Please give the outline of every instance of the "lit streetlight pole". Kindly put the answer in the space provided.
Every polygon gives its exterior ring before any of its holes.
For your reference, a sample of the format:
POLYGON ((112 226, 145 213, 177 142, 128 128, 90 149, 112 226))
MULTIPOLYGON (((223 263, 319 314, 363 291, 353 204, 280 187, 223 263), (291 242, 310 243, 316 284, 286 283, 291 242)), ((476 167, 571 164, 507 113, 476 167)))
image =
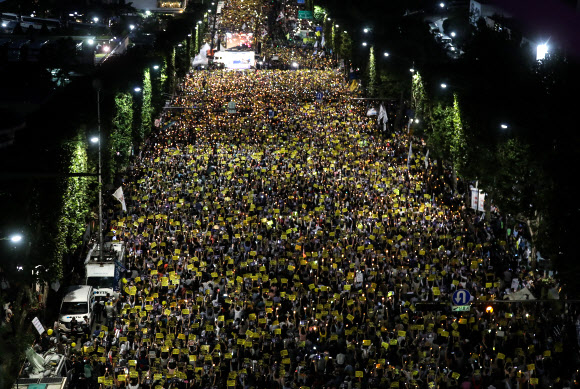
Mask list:
POLYGON ((103 231, 102 208, 102 160, 101 151, 102 137, 101 128, 100 105, 100 87, 97 90, 97 120, 98 138, 94 136, 91 140, 95 144, 95 138, 98 143, 98 201, 99 223, 98 235, 99 237, 99 261, 103 263, 103 253, 104 249, 103 242, 103 231))
POLYGON ((9 236, 1 238, 0 237, 0 241, 10 240, 13 243, 18 243, 22 241, 23 237, 21 234, 14 234, 9 236))

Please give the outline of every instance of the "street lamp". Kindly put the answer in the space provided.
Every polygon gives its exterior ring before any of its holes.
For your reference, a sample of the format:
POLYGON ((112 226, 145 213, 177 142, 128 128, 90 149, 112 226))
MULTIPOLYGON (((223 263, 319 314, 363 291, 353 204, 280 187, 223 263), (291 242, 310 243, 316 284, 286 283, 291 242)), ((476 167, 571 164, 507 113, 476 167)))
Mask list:
POLYGON ((445 3, 441 2, 442 3, 439 3, 440 8, 444 8, 445 7, 445 3))
POLYGON ((414 74, 415 70, 414 68, 410 68, 409 70, 412 74, 413 72, 414 74))
POLYGON ((363 31, 364 33, 368 33, 369 31, 369 29, 368 28, 364 28, 363 31))
POLYGON ((135 29, 135 25, 131 24, 129 27, 131 31, 135 29))
POLYGON ((367 42, 362 42, 362 46, 366 47, 367 46, 367 42))
POLYGON ((292 65, 294 68, 298 68, 299 66, 300 65, 296 62, 293 62, 292 65))
POLYGON ((22 241, 23 237, 21 234, 16 233, 7 237, 0 238, 0 241, 9 240, 13 243, 18 243, 22 241))
POLYGON ((153 68, 154 70, 158 70, 159 69, 159 65, 154 65, 153 68))
POLYGON ((98 17, 94 17, 93 19, 94 23, 96 23, 100 20, 99 19, 98 17))
POLYGON ((327 21, 331 21, 331 18, 329 17, 328 16, 327 21))
POLYGON ((139 92, 141 92, 141 88, 140 87, 136 87, 135 86, 134 91, 138 93, 139 92))
POLYGON ((337 24, 334 26, 337 28, 339 28, 339 25, 337 24))
POLYGON ((541 60, 545 59, 546 55, 548 52, 548 47, 547 43, 545 43, 537 45, 536 52, 536 60, 541 60))
POLYGON ((99 228, 98 232, 99 240, 99 258, 100 262, 103 262, 103 253, 104 249, 103 244, 103 222, 102 215, 103 217, 102 206, 102 165, 101 148, 101 144, 100 140, 102 136, 101 131, 100 103, 100 88, 97 88, 97 117, 98 137, 91 138, 91 143, 98 143, 98 200, 99 222, 99 228))
POLYGON ((507 129, 509 126, 506 124, 503 123, 499 126, 503 129, 507 129))
POLYGON ((454 32, 452 32, 450 33, 451 37, 455 37, 456 35, 456 33, 454 32))
POLYGON ((386 51, 384 54, 385 57, 388 57, 389 55, 388 51, 387 53, 386 51))
POLYGON ((447 88, 447 84, 443 83, 440 84, 440 85, 442 89, 446 89, 447 88))

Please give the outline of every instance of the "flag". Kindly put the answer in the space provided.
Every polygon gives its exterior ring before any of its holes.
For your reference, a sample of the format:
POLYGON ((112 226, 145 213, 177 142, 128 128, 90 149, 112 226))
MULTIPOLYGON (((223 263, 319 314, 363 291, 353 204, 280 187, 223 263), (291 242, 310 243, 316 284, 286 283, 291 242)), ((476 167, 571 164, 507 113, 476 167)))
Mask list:
POLYGON ((429 149, 428 149, 426 154, 425 157, 425 169, 429 168, 428 167, 428 161, 429 153, 429 149))
POLYGON ((317 48, 318 46, 318 41, 315 41, 314 46, 314 48, 317 48))
POLYGON ((113 197, 114 197, 121 203, 123 211, 127 211, 125 200, 123 192, 122 187, 120 187, 113 193, 113 197))
POLYGON ((371 107, 367 112, 367 116, 372 116, 377 115, 377 112, 375 108, 371 107))
POLYGON ((325 38, 324 34, 322 34, 321 45, 322 48, 326 47, 325 46, 325 38))
POLYGON ((378 118, 377 119, 379 123, 382 119, 384 125, 388 120, 387 112, 386 111, 383 105, 382 103, 380 106, 378 118))
POLYGON ((411 158, 413 154, 412 149, 412 143, 411 141, 409 150, 408 154, 407 163, 407 167, 409 170, 411 158))
POLYGON ((282 10, 276 20, 277 21, 278 21, 285 18, 283 11, 282 10))

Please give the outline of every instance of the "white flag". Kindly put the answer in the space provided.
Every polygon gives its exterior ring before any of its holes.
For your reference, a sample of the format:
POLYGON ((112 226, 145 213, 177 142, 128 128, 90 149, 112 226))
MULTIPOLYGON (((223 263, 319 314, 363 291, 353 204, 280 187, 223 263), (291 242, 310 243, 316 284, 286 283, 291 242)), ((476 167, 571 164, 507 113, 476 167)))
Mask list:
POLYGON ((314 48, 317 48, 318 46, 318 42, 317 40, 314 44, 314 48))
POLYGON ((114 197, 121 203, 123 211, 127 211, 125 200, 123 192, 122 187, 120 187, 113 193, 113 197, 114 197))
POLYGON ((367 116, 372 116, 377 115, 377 113, 376 109, 371 107, 367 112, 367 116))
POLYGON ((388 120, 387 112, 386 111, 383 105, 383 104, 380 105, 379 114, 377 120, 380 122, 382 119, 384 125, 388 120))
POLYGON ((429 149, 428 149, 426 154, 425 157, 425 169, 429 168, 428 167, 428 161, 429 153, 429 149))
POLYGON ((283 11, 282 10, 276 20, 277 21, 278 21, 285 18, 283 11))
POLYGON ((411 141, 410 145, 407 161, 407 167, 409 170, 411 158, 413 154, 412 149, 412 143, 411 141))
POLYGON ((325 46, 325 38, 324 34, 322 34, 321 45, 322 48, 326 47, 325 46))

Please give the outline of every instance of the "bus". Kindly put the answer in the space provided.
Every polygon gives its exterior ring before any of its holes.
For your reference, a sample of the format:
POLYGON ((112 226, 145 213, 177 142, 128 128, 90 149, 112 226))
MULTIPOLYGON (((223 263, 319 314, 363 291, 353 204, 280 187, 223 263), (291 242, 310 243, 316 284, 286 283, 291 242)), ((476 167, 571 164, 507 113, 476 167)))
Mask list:
POLYGON ((51 31, 61 28, 61 24, 60 20, 56 19, 49 19, 30 17, 22 16, 20 22, 23 30, 29 29, 31 27, 38 30, 42 29, 43 25, 47 25, 46 26, 50 32, 51 31))
POLYGON ((0 20, 1 18, 2 23, 7 22, 5 23, 14 22, 19 22, 20 20, 18 15, 11 13, 1 13, 0 20))

